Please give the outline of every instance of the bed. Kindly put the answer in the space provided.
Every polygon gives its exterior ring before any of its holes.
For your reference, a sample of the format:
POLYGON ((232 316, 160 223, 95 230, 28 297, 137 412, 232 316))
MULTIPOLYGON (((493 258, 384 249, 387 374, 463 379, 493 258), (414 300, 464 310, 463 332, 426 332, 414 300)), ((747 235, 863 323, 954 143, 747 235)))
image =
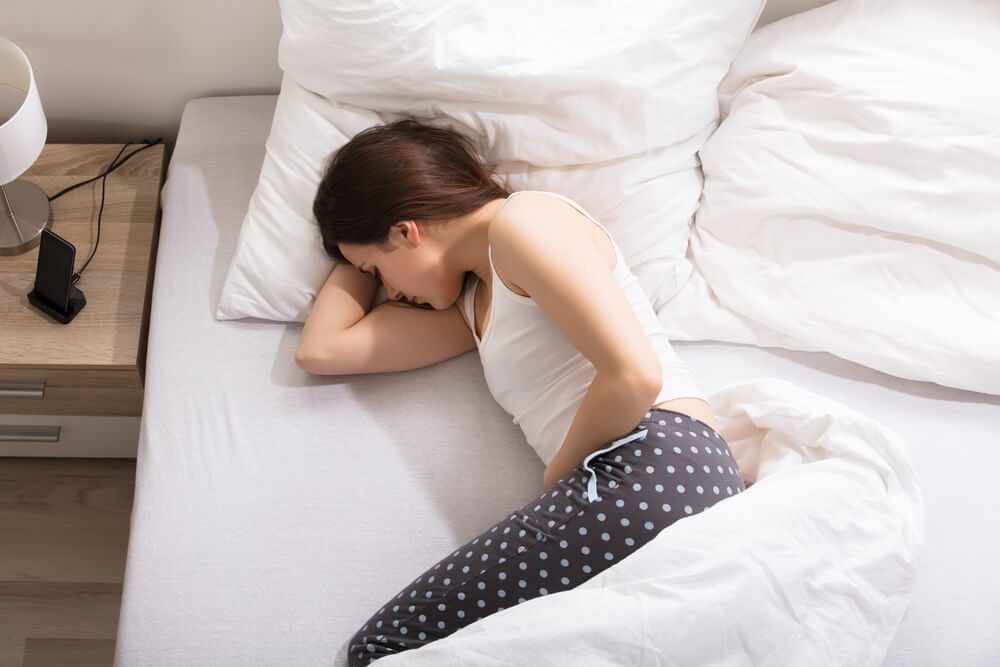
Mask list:
MULTIPOLYGON (((516 188, 565 191, 606 221, 653 301, 679 355, 699 377, 749 486, 745 492, 677 522, 627 558, 574 589, 539 597, 481 619, 438 641, 379 660, 382 665, 995 664, 1000 655, 1000 581, 990 472, 1000 466, 996 320, 992 229, 979 211, 997 210, 986 187, 999 155, 988 93, 952 83, 959 62, 985 63, 975 50, 946 49, 944 40, 975 33, 988 6, 969 2, 926 16, 900 1, 841 0, 753 34, 717 90, 724 119, 717 132, 716 86, 764 5, 758 0, 726 0, 723 12, 690 0, 637 3, 628 18, 595 25, 621 35, 619 45, 660 55, 644 68, 628 57, 604 62, 580 45, 576 30, 594 23, 580 13, 560 52, 593 67, 595 76, 561 77, 553 59, 520 54, 545 85, 508 75, 510 54, 455 28, 431 35, 444 40, 424 53, 415 39, 387 40, 368 55, 369 27, 394 36, 427 26, 418 11, 383 20, 394 0, 352 8, 286 0, 280 61, 286 73, 280 96, 205 97, 187 103, 163 191, 134 502, 116 653, 116 665, 345 664, 348 642, 373 611, 429 566, 540 493, 544 466, 488 390, 476 353, 410 372, 344 377, 310 376, 293 359, 313 289, 329 270, 307 218, 318 165, 334 142, 416 103, 402 94, 378 97, 380 89, 426 94, 417 107, 470 126, 482 121, 516 188), (900 98, 916 81, 949 87, 953 112, 933 115, 935 132, 866 130, 926 102, 900 98), (605 109, 556 127, 584 94, 594 107, 653 82, 663 83, 620 115, 605 109), (905 228, 929 211, 967 202, 976 203, 942 229, 905 228), (912 46, 900 18, 942 30, 935 54, 912 46), (511 104, 480 117, 449 91, 478 91, 511 104), (684 29, 653 43, 629 29, 645 23, 688 21, 684 29), (480 59, 500 55, 503 67, 465 68, 449 49, 481 48, 480 59), (883 45, 886 79, 850 64, 883 45), (936 273, 952 278, 920 293, 900 279, 936 273), (821 190, 824 172, 858 179, 854 189, 821 190), (629 133, 662 113, 674 113, 678 124, 629 133), (912 160, 944 145, 954 152, 932 165, 912 160), (949 310, 911 310, 930 294, 949 310), (413 71, 391 65, 401 44, 413 71), (533 101, 546 85, 567 94, 533 101), (314 20, 317 8, 346 22, 314 20), (906 189, 947 179, 949 188, 906 189), (864 278, 871 267, 897 281, 864 278), (529 141, 538 117, 544 143, 529 141), (793 234, 792 216, 812 231, 793 234), (602 161, 611 149, 624 159, 602 161)), ((541 32, 530 46, 548 55, 553 37, 541 32)), ((518 19, 484 2, 496 22, 518 19)))
MULTIPOLYGON (((116 657, 118 665, 243 664, 343 664, 347 641, 376 605, 411 580, 416 572, 538 494, 544 467, 485 388, 478 356, 472 353, 426 369, 398 374, 329 378, 305 375, 292 362, 301 324, 215 320, 215 300, 259 171, 275 103, 275 96, 197 98, 186 105, 166 184, 152 307, 146 392, 116 657)), ((884 658, 887 665, 994 664, 1000 652, 1000 578, 992 574, 1000 557, 991 471, 1000 469, 1000 397, 896 378, 830 355, 718 342, 677 342, 676 349, 711 391, 745 378, 777 377, 871 414, 899 433, 910 447, 926 504, 926 538, 909 608, 884 658)))

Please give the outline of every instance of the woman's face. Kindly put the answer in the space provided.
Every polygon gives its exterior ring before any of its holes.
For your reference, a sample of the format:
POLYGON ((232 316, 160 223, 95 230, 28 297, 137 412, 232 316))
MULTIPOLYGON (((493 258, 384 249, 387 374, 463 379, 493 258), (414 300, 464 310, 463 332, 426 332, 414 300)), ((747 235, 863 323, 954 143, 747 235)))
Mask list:
POLYGON ((442 259, 443 249, 411 220, 393 225, 386 247, 375 244, 359 245, 344 243, 338 244, 340 251, 358 269, 378 276, 384 285, 389 299, 407 301, 421 307, 443 310, 452 306, 460 295, 464 281, 464 274, 452 275, 446 272, 442 259))

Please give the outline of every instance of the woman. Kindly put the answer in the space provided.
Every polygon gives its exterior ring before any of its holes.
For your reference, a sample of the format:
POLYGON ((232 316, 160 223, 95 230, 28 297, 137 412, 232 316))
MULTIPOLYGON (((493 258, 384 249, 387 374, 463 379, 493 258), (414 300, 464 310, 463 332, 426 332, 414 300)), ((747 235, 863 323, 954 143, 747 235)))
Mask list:
POLYGON ((745 489, 737 464, 718 430, 707 399, 686 365, 676 356, 653 310, 610 233, 574 201, 546 190, 511 192, 496 182, 496 174, 478 159, 474 145, 458 132, 407 119, 361 131, 331 157, 313 205, 326 251, 339 262, 322 289, 305 324, 296 357, 299 366, 312 373, 388 372, 423 367, 478 348, 490 390, 546 464, 543 493, 431 567, 383 605, 358 631, 347 649, 353 666, 437 640, 482 617, 539 596, 575 587, 641 547, 672 522, 699 512, 745 489), (391 299, 367 312, 380 279, 391 299))

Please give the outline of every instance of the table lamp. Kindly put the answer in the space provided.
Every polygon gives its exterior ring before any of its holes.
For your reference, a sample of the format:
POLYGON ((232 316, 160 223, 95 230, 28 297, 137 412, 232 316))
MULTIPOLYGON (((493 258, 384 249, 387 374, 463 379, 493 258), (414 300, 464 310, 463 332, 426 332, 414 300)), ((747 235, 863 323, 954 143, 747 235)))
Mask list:
POLYGON ((21 254, 38 246, 42 230, 51 224, 51 206, 47 194, 36 185, 25 180, 15 180, 36 161, 45 145, 47 134, 47 125, 29 60, 13 42, 0 37, 0 256, 21 254))

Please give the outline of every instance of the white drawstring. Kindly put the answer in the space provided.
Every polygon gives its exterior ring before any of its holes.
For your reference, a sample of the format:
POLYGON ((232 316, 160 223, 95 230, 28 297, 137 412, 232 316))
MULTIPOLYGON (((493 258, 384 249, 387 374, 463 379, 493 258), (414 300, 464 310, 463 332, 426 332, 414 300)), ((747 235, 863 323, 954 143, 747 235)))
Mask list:
POLYGON ((612 450, 624 444, 640 439, 645 439, 649 429, 644 429, 614 441, 606 448, 594 452, 587 456, 583 464, 584 468, 590 471, 591 475, 587 485, 587 496, 590 502, 601 499, 597 495, 597 472, 588 466, 591 459, 598 455, 612 450))

